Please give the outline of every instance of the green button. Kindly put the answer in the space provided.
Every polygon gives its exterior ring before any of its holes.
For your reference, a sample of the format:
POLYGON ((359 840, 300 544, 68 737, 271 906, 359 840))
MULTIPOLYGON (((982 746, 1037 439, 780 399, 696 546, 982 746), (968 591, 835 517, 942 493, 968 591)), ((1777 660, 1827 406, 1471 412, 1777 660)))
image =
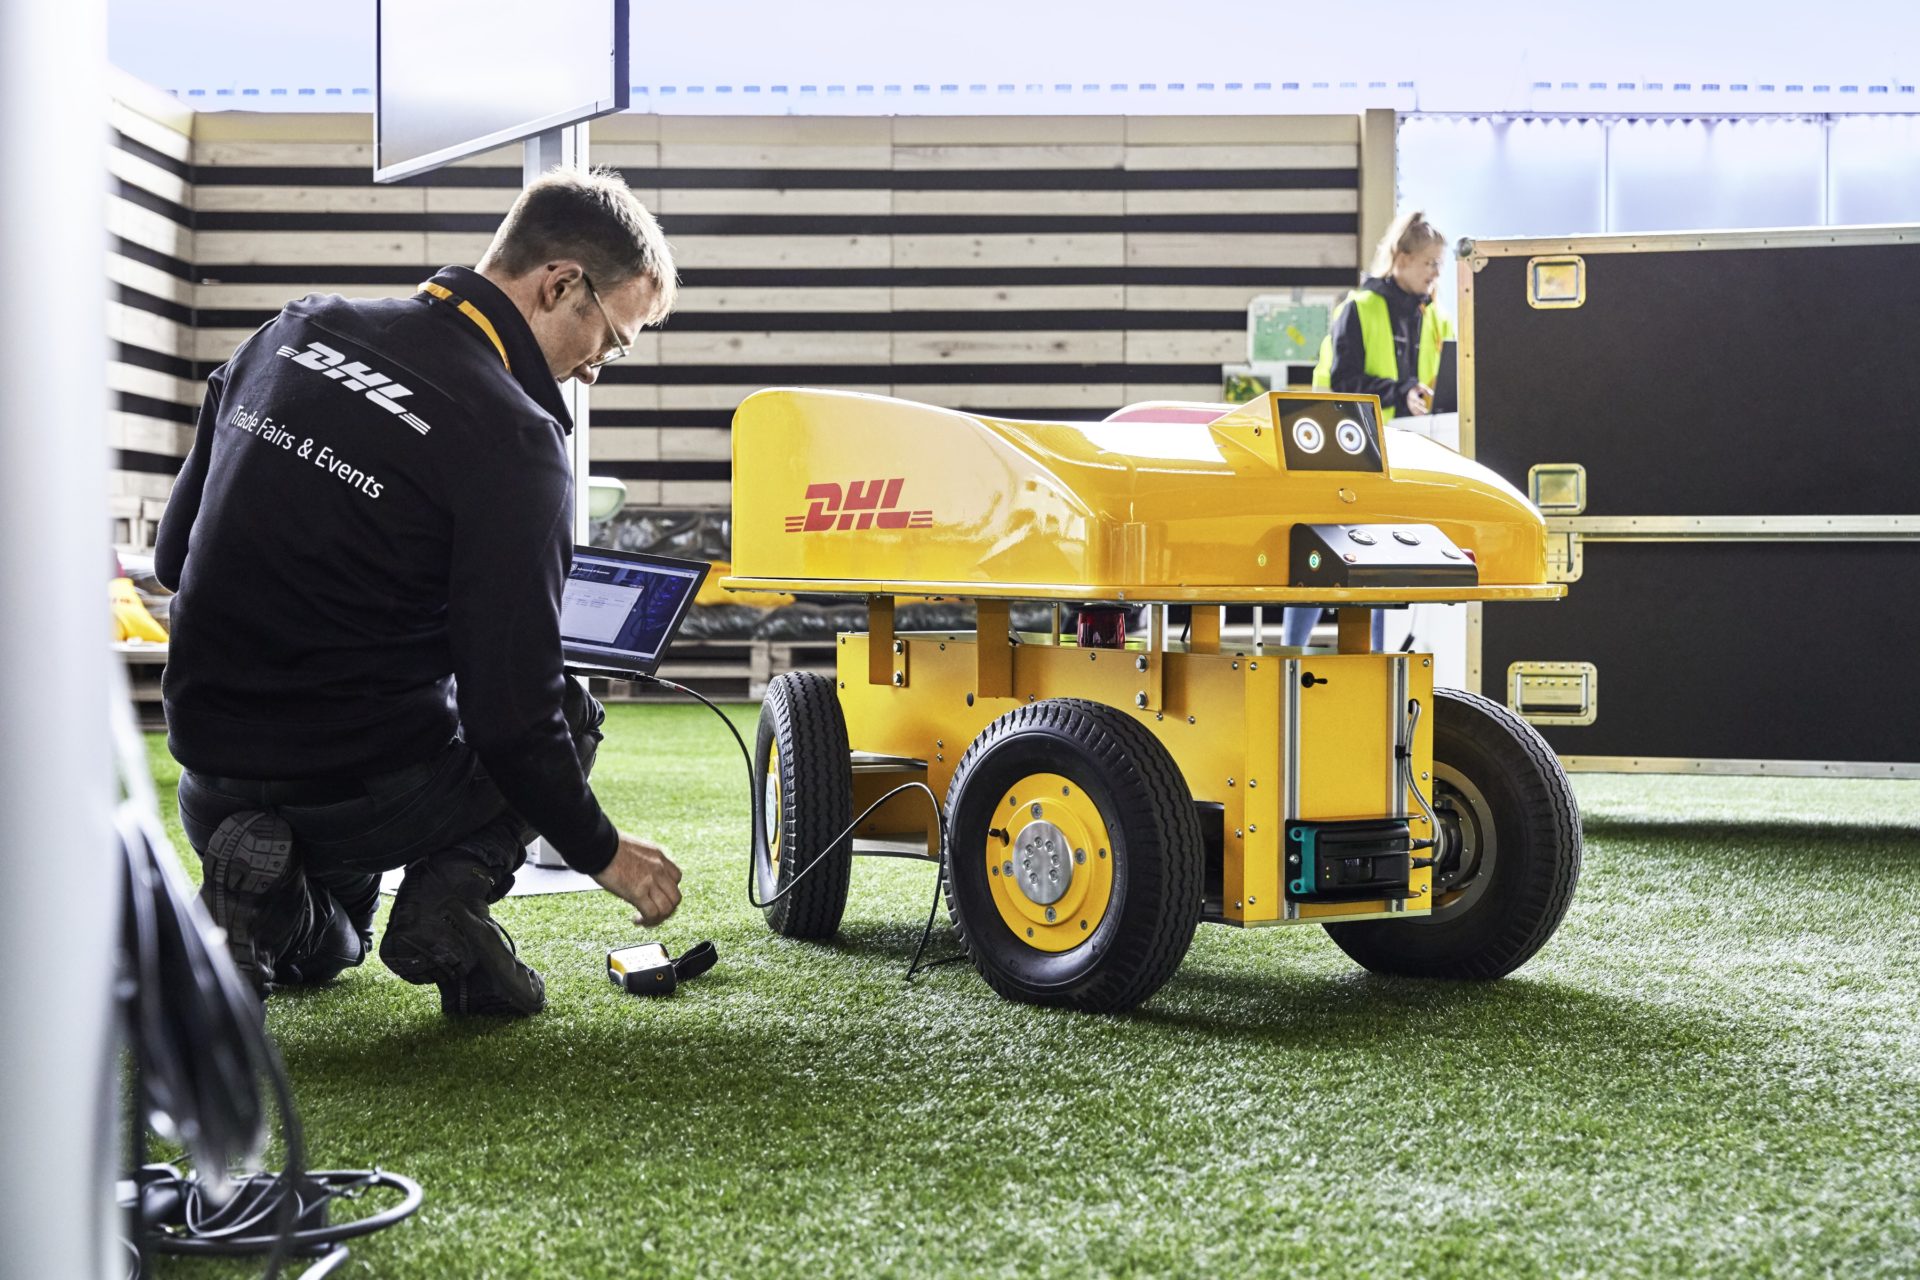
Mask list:
POLYGON ((1322 559, 1320 552, 1316 550, 1310 553, 1308 561, 1309 567, 1316 570, 1320 567, 1322 559))

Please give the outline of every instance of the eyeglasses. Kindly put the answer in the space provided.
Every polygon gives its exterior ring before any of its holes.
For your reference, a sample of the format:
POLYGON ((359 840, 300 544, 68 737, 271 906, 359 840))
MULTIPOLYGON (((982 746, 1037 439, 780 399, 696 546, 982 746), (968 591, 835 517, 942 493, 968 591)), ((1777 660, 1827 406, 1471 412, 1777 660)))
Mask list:
POLYGON ((599 309, 606 323, 612 342, 612 352, 604 353, 586 364, 587 369, 598 369, 616 360, 625 358, 629 353, 629 349, 621 342, 618 330, 591 282, 582 272, 582 280, 589 294, 599 309))

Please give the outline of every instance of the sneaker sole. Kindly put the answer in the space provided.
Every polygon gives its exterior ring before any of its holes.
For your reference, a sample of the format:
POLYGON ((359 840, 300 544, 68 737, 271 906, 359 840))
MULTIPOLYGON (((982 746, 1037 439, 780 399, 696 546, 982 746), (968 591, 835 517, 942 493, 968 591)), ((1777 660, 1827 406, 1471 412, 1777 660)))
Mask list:
POLYGON ((287 884, 295 870, 291 830, 284 820, 264 816, 266 821, 256 820, 215 831, 203 859, 203 879, 211 915, 227 932, 230 951, 242 974, 259 990, 264 976, 253 953, 262 900, 287 884))

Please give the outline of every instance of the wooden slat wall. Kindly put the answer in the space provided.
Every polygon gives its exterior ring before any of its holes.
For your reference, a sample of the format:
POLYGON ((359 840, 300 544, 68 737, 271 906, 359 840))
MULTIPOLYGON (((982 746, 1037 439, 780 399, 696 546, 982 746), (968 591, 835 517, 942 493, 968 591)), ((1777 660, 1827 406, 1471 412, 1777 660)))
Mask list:
MULTIPOLYGON (((1139 398, 1217 398, 1220 363, 1244 358, 1245 304, 1256 293, 1304 286, 1333 295, 1356 279, 1361 168, 1359 117, 759 118, 621 116, 593 125, 593 161, 617 167, 660 218, 678 254, 685 282, 679 311, 593 390, 593 470, 626 478, 635 501, 673 506, 727 503, 730 411, 750 391, 773 383, 847 387, 1016 416, 1096 417, 1139 398)), ((316 289, 371 296, 406 292, 441 263, 475 261, 521 180, 517 150, 492 153, 408 186, 373 187, 368 117, 224 114, 198 117, 193 154, 194 361, 202 376, 285 300, 316 289)))
POLYGON ((192 267, 193 254, 190 113, 168 98, 132 82, 117 83, 109 108, 108 207, 109 244, 107 254, 110 411, 107 427, 113 458, 109 495, 117 541, 144 543, 192 439, 193 421, 202 390, 195 378, 192 267))

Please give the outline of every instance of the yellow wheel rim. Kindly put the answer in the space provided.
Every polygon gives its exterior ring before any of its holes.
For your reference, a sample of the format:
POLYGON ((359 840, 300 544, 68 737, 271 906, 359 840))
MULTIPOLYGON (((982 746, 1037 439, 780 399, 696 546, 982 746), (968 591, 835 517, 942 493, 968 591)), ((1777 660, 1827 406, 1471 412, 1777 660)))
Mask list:
POLYGON ((782 825, 784 813, 777 748, 770 747, 766 763, 766 780, 763 796, 769 867, 773 884, 777 887, 782 849, 782 825))
POLYGON ((1084 943, 1105 917, 1112 900, 1114 852, 1107 828, 1096 805, 1075 782, 1056 774, 1030 774, 1000 797, 983 855, 989 888, 1002 920, 1020 941, 1041 952, 1064 952, 1084 943))

